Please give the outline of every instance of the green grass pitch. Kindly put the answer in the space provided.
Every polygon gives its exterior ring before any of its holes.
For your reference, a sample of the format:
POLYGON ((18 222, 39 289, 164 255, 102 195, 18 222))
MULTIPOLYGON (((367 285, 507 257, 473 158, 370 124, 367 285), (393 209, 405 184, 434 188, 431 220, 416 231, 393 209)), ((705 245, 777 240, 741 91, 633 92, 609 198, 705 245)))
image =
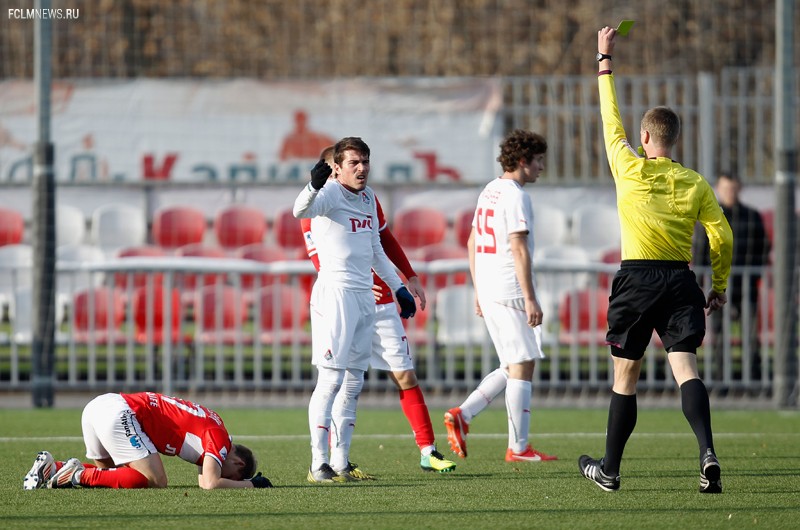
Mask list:
MULTIPOLYGON (((637 428, 627 447, 621 472, 623 484, 618 492, 606 493, 579 475, 576 462, 580 453, 603 454, 606 411, 599 409, 550 409, 533 411, 532 440, 535 447, 559 456, 558 462, 514 464, 503 461, 506 444, 506 412, 496 404, 474 420, 468 441, 469 459, 459 461, 455 473, 442 475, 421 472, 419 455, 404 417, 398 409, 360 409, 351 456, 363 469, 378 476, 376 481, 325 486, 307 484, 306 473, 310 458, 306 409, 218 409, 235 439, 256 451, 261 469, 277 486, 272 490, 199 490, 194 467, 174 458, 164 458, 171 485, 165 490, 119 490, 87 489, 22 491, 22 480, 38 451, 46 448, 58 459, 83 456, 79 409, 30 410, 0 409, 0 446, 4 457, 0 472, 0 527, 5 528, 383 528, 413 529, 428 528, 797 528, 800 518, 800 414, 795 411, 712 411, 716 446, 723 471, 723 495, 699 495, 697 444, 676 403, 676 409, 640 410, 637 428)), ((443 410, 433 409, 432 414, 441 452, 450 455, 442 422, 443 410)))

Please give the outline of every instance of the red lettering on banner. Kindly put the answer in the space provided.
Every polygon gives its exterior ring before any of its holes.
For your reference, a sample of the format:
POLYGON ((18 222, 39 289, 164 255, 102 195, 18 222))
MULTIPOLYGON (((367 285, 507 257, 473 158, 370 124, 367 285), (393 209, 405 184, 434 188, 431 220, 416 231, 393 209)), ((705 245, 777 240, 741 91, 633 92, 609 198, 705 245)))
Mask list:
POLYGON ((146 180, 169 180, 170 178, 172 169, 178 158, 178 153, 168 153, 160 167, 157 167, 154 155, 150 154, 144 155, 143 160, 143 178, 146 180))
POLYGON ((430 181, 435 181, 441 175, 449 178, 449 180, 456 181, 460 181, 461 179, 460 173, 455 168, 438 165, 437 158, 437 154, 433 152, 414 152, 412 156, 424 162, 426 170, 426 179, 430 181))

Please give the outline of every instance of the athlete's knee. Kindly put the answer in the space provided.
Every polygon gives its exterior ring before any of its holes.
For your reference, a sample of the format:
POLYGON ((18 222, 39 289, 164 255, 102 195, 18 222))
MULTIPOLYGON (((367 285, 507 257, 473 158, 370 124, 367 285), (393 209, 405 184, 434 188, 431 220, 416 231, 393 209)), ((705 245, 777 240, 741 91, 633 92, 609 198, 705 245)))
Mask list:
POLYGON ((418 385, 418 381, 414 370, 407 370, 403 371, 399 371, 391 372, 391 376, 397 386, 401 390, 408 390, 418 385))

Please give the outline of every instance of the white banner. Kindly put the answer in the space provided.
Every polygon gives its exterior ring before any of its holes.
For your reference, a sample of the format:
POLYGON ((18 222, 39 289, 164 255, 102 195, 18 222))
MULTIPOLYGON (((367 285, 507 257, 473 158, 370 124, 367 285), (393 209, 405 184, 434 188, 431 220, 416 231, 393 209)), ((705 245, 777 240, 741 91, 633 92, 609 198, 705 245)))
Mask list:
MULTIPOLYGON (((56 82, 52 92, 52 138, 56 151, 56 179, 60 182, 99 182, 161 180, 180 182, 254 182, 287 183, 305 180, 321 149, 346 136, 361 136, 371 148, 372 183, 486 182, 499 172, 495 159, 499 141, 497 116, 502 104, 501 83, 492 79, 362 79, 319 82, 261 82, 253 80, 211 81, 152 80, 56 82)), ((37 137, 33 82, 7 81, 0 83, 0 182, 29 182, 32 174, 31 153, 37 137)))

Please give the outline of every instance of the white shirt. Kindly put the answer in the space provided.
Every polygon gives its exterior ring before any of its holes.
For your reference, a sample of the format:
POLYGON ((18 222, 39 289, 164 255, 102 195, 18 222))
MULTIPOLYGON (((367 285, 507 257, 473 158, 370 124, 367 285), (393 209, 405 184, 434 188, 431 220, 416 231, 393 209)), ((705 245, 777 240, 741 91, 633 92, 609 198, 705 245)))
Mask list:
POLYGON ((320 265, 319 280, 345 289, 371 290, 373 284, 372 269, 396 292, 403 284, 381 246, 378 229, 378 217, 374 192, 368 187, 357 193, 349 191, 337 181, 331 180, 318 192, 309 185, 305 186, 295 201, 293 212, 297 218, 312 218, 311 225, 320 265))
POLYGON ((515 270, 514 261, 509 242, 509 234, 528 231, 527 246, 532 261, 534 248, 533 233, 533 211, 530 197, 517 182, 510 179, 497 178, 489 183, 480 194, 472 224, 475 230, 475 261, 476 289, 481 298, 503 300, 522 298, 523 294, 515 270))

